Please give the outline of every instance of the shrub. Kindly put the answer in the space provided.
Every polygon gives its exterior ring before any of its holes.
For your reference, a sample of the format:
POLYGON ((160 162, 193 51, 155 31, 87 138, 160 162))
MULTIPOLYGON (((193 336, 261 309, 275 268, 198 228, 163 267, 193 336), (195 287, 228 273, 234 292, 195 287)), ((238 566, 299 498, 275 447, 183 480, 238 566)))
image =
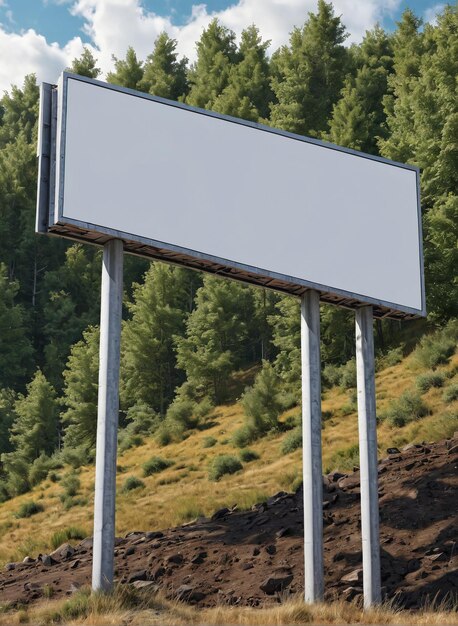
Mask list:
POLYGON ((201 420, 206 417, 212 412, 214 408, 214 404, 212 402, 209 397, 204 397, 200 402, 194 405, 194 416, 197 422, 197 423, 201 420))
POLYGON ((130 433, 126 428, 125 430, 120 432, 119 439, 118 448, 120 453, 124 452, 129 449, 140 446, 145 442, 142 436, 138 434, 134 434, 130 433))
POLYGON ((223 476, 227 474, 233 474, 244 468, 241 463, 237 457, 230 455, 217 455, 211 462, 209 467, 208 476, 211 481, 217 481, 223 476))
POLYGON ((351 469, 355 466, 359 466, 359 444, 355 444, 348 447, 337 450, 331 457, 325 471, 327 473, 333 470, 347 470, 351 469))
POLYGON ((172 441, 172 435, 169 429, 166 424, 162 424, 158 430, 156 435, 156 439, 157 443, 161 446, 165 446, 169 445, 172 441))
POLYGON ((65 495, 71 497, 75 496, 80 488, 80 481, 74 472, 68 474, 62 479, 61 484, 65 491, 65 495))
POLYGON ((239 448, 243 448, 247 446, 251 443, 256 440, 258 434, 252 426, 246 424, 235 431, 231 439, 233 445, 239 448))
POLYGON ((86 446, 83 445, 76 448, 71 448, 65 447, 61 453, 61 458, 63 462, 71 466, 75 469, 92 462, 95 457, 95 450, 88 450, 86 446))
POLYGON ((217 442, 217 439, 211 436, 206 436, 203 440, 202 448, 210 448, 214 446, 217 442))
POLYGON ((242 449, 239 454, 240 460, 246 463, 247 463, 251 462, 260 458, 260 455, 254 451, 249 449, 242 449))
POLYGON ((290 391, 291 392, 285 392, 279 396, 279 401, 283 411, 290 409, 298 405, 298 398, 296 394, 290 391))
POLYGON ((72 526, 56 532, 52 535, 50 543, 54 550, 63 544, 71 540, 81 540, 88 536, 88 534, 85 530, 78 527, 74 527, 72 526))
POLYGON ((443 398, 444 402, 449 403, 454 401, 458 399, 458 384, 452 384, 444 390, 443 394, 443 398))
POLYGON ((241 402, 247 419, 247 423, 251 428, 253 433, 259 436, 279 427, 278 418, 283 409, 282 398, 280 392, 280 381, 271 364, 265 361, 261 370, 256 377, 254 385, 246 390, 242 397, 241 402))
POLYGON ((170 460, 164 459, 160 457, 153 457, 143 464, 143 472, 145 477, 161 472, 174 464, 174 462, 170 460))
POLYGON ((34 486, 38 484, 47 477, 50 470, 56 469, 62 467, 62 464, 54 457, 49 457, 42 453, 32 464, 29 471, 29 481, 32 486, 34 486))
POLYGON ((286 435, 283 441, 281 446, 281 450, 282 454, 287 454, 293 451, 302 446, 302 431, 301 427, 296 427, 295 429, 286 435))
POLYGON ((405 391, 398 399, 393 402, 386 412, 385 417, 390 425, 398 427, 401 427, 410 422, 425 416, 428 414, 429 410, 419 395, 412 391, 405 391))
POLYGON ((376 371, 382 370, 388 367, 394 366, 402 361, 404 353, 404 346, 400 346, 392 349, 376 358, 376 371))
POLYGON ((340 386, 346 389, 350 389, 356 387, 356 359, 352 357, 346 364, 341 367, 341 373, 340 386))
POLYGON ((322 384, 324 388, 330 388, 341 384, 342 374, 342 369, 337 366, 332 364, 328 364, 323 368, 322 373, 322 384))
POLYGON ((439 365, 448 363, 451 356, 455 353, 458 337, 458 321, 452 320, 446 327, 422 338, 419 345, 415 351, 415 360, 422 366, 434 369, 439 365))
POLYGON ((416 380, 416 385, 420 392, 425 393, 432 387, 439 388, 443 386, 445 379, 445 374, 438 372, 430 372, 419 376, 416 380))
POLYGON ((62 503, 65 510, 68 510, 76 506, 86 506, 88 503, 88 499, 85 497, 73 497, 66 494, 61 494, 60 499, 62 503))
POLYGON ((44 511, 44 507, 42 504, 32 501, 24 502, 20 507, 18 511, 15 516, 17 518, 28 518, 36 514, 44 511))
POLYGON ((126 493, 133 490, 141 488, 145 488, 145 483, 140 479, 134 476, 129 476, 125 481, 122 487, 121 492, 126 493))
POLYGON ((168 422, 173 422, 180 426, 184 430, 194 428, 198 425, 198 418, 193 416, 196 405, 194 401, 181 396, 177 396, 168 409, 166 418, 168 422))

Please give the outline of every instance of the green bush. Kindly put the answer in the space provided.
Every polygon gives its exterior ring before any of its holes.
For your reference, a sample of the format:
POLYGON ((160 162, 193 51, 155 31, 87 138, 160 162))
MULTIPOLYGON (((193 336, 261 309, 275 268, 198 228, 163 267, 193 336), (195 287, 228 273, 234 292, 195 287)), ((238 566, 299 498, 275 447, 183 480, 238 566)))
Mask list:
POLYGON ((259 459, 260 455, 254 451, 249 449, 242 449, 239 454, 241 461, 248 463, 259 459))
POLYGON ((324 388, 331 388, 337 386, 341 384, 342 374, 342 368, 332 364, 328 364, 323 368, 322 373, 322 384, 324 388))
POLYGON ((254 385, 246 390, 242 397, 241 401, 247 420, 247 424, 251 429, 254 434, 260 436, 273 429, 278 429, 279 425, 278 418, 283 409, 282 398, 280 390, 280 380, 270 362, 264 362, 261 370, 256 377, 254 385))
POLYGON ((449 403, 450 403, 458 399, 458 384, 453 383, 455 384, 452 384, 444 390, 443 394, 443 398, 444 402, 449 403))
POLYGON ((376 372, 395 365, 401 362, 403 358, 404 352, 404 346, 400 346, 390 350, 384 354, 381 355, 376 358, 376 372))
POLYGON ((83 506, 81 507, 87 506, 89 500, 85 497, 76 497, 70 496, 64 493, 65 494, 61 494, 60 499, 62 503, 65 510, 68 510, 76 506, 83 506))
POLYGON ((200 402, 194 405, 194 416, 197 422, 197 423, 206 417, 212 412, 214 408, 214 404, 212 402, 209 397, 204 397, 200 402))
POLYGON ((69 541, 74 540, 81 540, 88 536, 88 534, 85 530, 78 527, 74 527, 72 526, 56 532, 52 535, 50 543, 54 550, 63 544, 69 541))
POLYGON ((429 410, 418 394, 412 391, 406 391, 396 400, 392 402, 385 415, 385 418, 391 426, 402 427, 408 423, 425 416, 428 414, 429 410))
POLYGON ((280 395, 279 400, 283 411, 288 410, 298 405, 299 401, 296 393, 291 392, 285 392, 280 395))
POLYGON ((172 441, 173 437, 168 427, 165 423, 160 426, 157 432, 156 436, 156 440, 159 445, 163 447, 169 445, 172 441))
POLYGON ((142 436, 138 434, 133 434, 126 430, 120 432, 118 444, 118 448, 120 453, 124 452, 129 449, 140 446, 145 442, 142 436))
POLYGON ((145 483, 140 479, 134 476, 130 476, 125 480, 121 489, 122 492, 125 493, 129 492, 133 490, 141 488, 145 488, 145 483))
POLYGON ((142 467, 143 469, 143 473, 145 477, 161 472, 174 464, 174 462, 170 460, 164 459, 160 457, 153 457, 144 463, 142 467))
POLYGON ((451 320, 444 328, 422 338, 419 345, 415 351, 415 360, 422 366, 434 369, 439 365, 448 363, 451 357, 456 351, 458 336, 458 320, 451 320))
POLYGON ((32 487, 38 484, 47 477, 50 471, 62 467, 62 463, 55 457, 49 457, 42 453, 38 458, 34 460, 30 468, 28 476, 29 482, 32 487))
POLYGON ((355 358, 351 358, 346 364, 341 367, 341 373, 340 386, 345 389, 350 389, 356 387, 356 362, 355 358))
POLYGON ((62 479, 61 484, 65 491, 65 495, 71 497, 75 496, 80 488, 80 481, 74 472, 71 472, 62 479))
POLYGON ((211 436, 206 436, 203 440, 202 448, 210 448, 214 446, 217 442, 217 439, 211 436))
POLYGON ((195 411, 196 403, 192 400, 178 396, 168 408, 166 418, 169 423, 174 423, 184 430, 195 428, 198 423, 198 417, 194 415, 195 411))
POLYGON ((17 518, 28 518, 36 514, 44 511, 44 507, 42 504, 32 501, 24 502, 20 507, 18 511, 15 516, 17 518))
POLYGON ((245 424, 245 425, 236 430, 232 436, 231 440, 234 446, 239 448, 243 448, 247 446, 251 443, 256 440, 258 434, 255 430, 251 425, 245 424))
POLYGON ((302 446, 302 427, 297 427, 286 435, 281 445, 281 450, 282 454, 287 454, 293 451, 302 446))
POLYGON ((219 455, 214 457, 210 464, 208 474, 209 480, 213 481, 217 481, 223 476, 229 474, 233 474, 244 468, 237 457, 230 455, 219 455))
POLYGON ((443 386, 445 381, 445 375, 440 372, 428 372, 428 373, 418 376, 416 380, 416 385, 421 393, 425 393, 432 387, 439 388, 443 386))
POLYGON ((331 457, 327 466, 325 469, 325 473, 335 470, 342 470, 340 471, 352 470, 354 466, 359 466, 359 444, 353 444, 351 446, 337 450, 331 457))

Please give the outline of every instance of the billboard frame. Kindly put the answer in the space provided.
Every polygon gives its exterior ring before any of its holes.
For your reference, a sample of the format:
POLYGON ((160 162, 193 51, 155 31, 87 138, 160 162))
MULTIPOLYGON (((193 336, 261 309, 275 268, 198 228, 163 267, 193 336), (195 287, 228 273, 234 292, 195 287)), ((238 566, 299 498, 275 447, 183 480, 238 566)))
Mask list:
POLYGON ((191 106, 141 92, 66 72, 63 72, 59 86, 43 83, 40 108, 38 154, 39 160, 39 176, 37 206, 37 232, 53 234, 76 240, 98 245, 103 245, 112 238, 123 239, 125 252, 135 255, 179 265, 300 297, 309 289, 318 290, 322 302, 353 309, 369 304, 373 306, 374 316, 378 318, 409 319, 426 316, 422 223, 420 196, 420 171, 418 167, 404 164, 323 141, 191 106), (106 89, 251 128, 310 144, 413 171, 416 176, 416 190, 421 303, 421 308, 417 309, 338 288, 240 263, 213 255, 104 226, 63 216, 65 173, 65 142, 67 107, 67 91, 69 79, 83 82, 106 89), (62 111, 62 122, 59 128, 58 111, 58 97, 62 111), (60 162, 56 162, 58 144, 60 148, 60 162), (60 189, 55 190, 57 179, 60 189))

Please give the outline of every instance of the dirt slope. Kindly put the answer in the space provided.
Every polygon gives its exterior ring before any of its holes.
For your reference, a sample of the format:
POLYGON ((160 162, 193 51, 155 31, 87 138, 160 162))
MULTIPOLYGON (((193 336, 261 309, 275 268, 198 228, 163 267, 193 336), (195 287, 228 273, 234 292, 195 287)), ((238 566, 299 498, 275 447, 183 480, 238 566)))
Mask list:
MULTIPOLYGON (((116 542, 116 576, 118 581, 155 589, 157 585, 169 595, 206 606, 224 603, 256 606, 267 601, 276 601, 279 595, 300 592, 303 586, 302 511, 302 495, 281 492, 249 511, 239 512, 236 507, 219 511, 210 519, 199 519, 192 523, 160 532, 135 530, 116 542)), ((458 596, 458 437, 433 444, 410 446, 381 460, 379 464, 383 592, 388 598, 399 593, 399 601, 406 607, 417 608, 427 597, 441 599, 449 595, 458 596)), ((331 475, 324 478, 324 533, 326 596, 352 599, 362 592, 359 504, 359 471, 346 475, 331 475)), ((90 537, 73 547, 63 546, 53 554, 25 558, 29 562, 8 564, 0 574, 0 602, 31 603, 45 596, 55 598, 69 595, 79 586, 90 583, 92 542, 90 537)))

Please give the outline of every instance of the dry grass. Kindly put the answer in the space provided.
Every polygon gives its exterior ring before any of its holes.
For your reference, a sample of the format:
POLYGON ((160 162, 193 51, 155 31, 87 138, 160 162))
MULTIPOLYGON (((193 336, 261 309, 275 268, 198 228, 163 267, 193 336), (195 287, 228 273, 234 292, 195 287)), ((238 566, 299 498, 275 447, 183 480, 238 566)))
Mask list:
POLYGON ((445 605, 431 606, 417 612, 403 611, 388 603, 364 612, 357 603, 337 602, 306 605, 298 596, 277 604, 258 608, 220 606, 208 609, 199 609, 166 599, 160 594, 154 595, 137 592, 125 587, 119 587, 113 595, 90 594, 89 589, 81 590, 70 599, 58 601, 50 601, 14 612, 0 612, 0 625, 26 624, 41 626, 52 624, 65 624, 69 626, 83 624, 96 626, 122 624, 126 626, 180 626, 184 625, 245 626, 272 626, 310 624, 325 624, 336 625, 357 624, 439 626, 456 626, 458 618, 456 608, 445 605))
MULTIPOLYGON (((220 507, 237 504, 240 509, 246 508, 280 490, 291 490, 301 478, 301 449, 284 456, 280 450, 285 433, 266 436, 249 447, 259 455, 259 459, 244 465, 243 471, 224 477, 217 483, 209 483, 207 472, 210 460, 217 454, 238 454, 230 440, 234 431, 242 425, 244 420, 241 408, 238 404, 218 408, 210 418, 209 429, 193 431, 186 440, 161 448, 153 438, 149 439, 140 447, 128 450, 119 456, 118 463, 123 469, 118 475, 117 534, 122 535, 132 530, 153 530, 178 525, 201 515, 209 515, 220 507), (128 476, 142 476, 142 464, 153 456, 159 456, 176 463, 159 474, 143 478, 146 489, 121 494, 121 487, 128 476), (218 442, 210 448, 204 448, 204 440, 211 436, 218 442)), ((88 505, 74 507, 65 512, 58 496, 64 491, 60 484, 44 481, 29 493, 0 504, 0 564, 21 559, 27 555, 50 550, 53 533, 70 526, 83 527, 91 535, 94 475, 94 466, 82 468, 78 477, 81 483, 79 494, 88 499, 88 505), (45 510, 29 518, 16 519, 15 514, 23 503, 32 499, 42 504, 45 510)), ((386 448, 411 442, 436 440, 457 431, 458 401, 446 404, 443 399, 443 389, 431 388, 423 397, 432 414, 402 428, 392 428, 384 421, 378 428, 379 446, 382 457, 386 448)), ((331 413, 324 423, 323 436, 323 467, 332 470, 332 458, 340 449, 345 451, 358 442, 357 417, 356 410, 344 416, 342 407, 349 404, 349 392, 336 388, 324 393, 323 410, 331 413)), ((410 356, 402 362, 377 373, 377 402, 379 411, 385 410, 391 400, 413 386, 420 371, 410 356)), ((448 375, 446 385, 456 382, 458 367, 458 353, 448 365, 438 368, 448 375)), ((287 412, 284 417, 297 412, 297 408, 287 412)), ((348 463, 350 468, 354 461, 349 458, 348 463)))

